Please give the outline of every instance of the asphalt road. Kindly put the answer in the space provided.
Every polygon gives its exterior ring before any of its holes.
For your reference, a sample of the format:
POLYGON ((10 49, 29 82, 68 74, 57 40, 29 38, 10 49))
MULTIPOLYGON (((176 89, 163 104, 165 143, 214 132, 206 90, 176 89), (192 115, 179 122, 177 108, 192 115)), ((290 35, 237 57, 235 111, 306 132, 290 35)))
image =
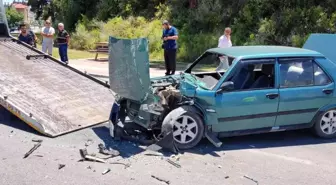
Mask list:
POLYGON ((101 125, 55 138, 47 138, 39 135, 24 123, 9 114, 2 112, 0 116, 0 185, 26 185, 37 184, 50 185, 69 184, 73 185, 112 184, 119 184, 123 185, 132 184, 142 185, 155 184, 162 185, 166 184, 151 177, 153 175, 170 181, 170 184, 177 185, 211 184, 264 185, 331 185, 336 184, 335 174, 336 170, 336 140, 323 140, 315 138, 308 131, 285 132, 223 139, 224 146, 218 149, 205 140, 195 149, 179 155, 181 168, 177 168, 164 160, 167 157, 153 156, 147 156, 142 147, 129 142, 115 142, 110 138, 106 125, 101 125), (100 142, 121 151, 121 157, 109 159, 107 164, 92 162, 77 162, 80 158, 79 149, 87 147, 89 153, 95 153, 99 156, 97 146, 100 142), (23 159, 24 154, 34 145, 31 139, 43 139, 42 146, 27 158, 23 159), (132 165, 125 169, 123 165, 115 164, 109 162, 120 162, 132 165), (109 168, 112 170, 103 176, 102 172, 109 168), (66 164, 64 168, 58 169, 59 164, 66 164))

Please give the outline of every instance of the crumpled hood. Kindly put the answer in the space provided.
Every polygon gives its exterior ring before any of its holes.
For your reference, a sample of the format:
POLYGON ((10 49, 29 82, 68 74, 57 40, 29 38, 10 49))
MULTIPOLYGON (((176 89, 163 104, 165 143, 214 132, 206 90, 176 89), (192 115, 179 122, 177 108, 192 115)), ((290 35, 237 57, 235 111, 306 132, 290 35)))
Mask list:
POLYGON ((109 78, 111 89, 121 97, 129 99, 136 101, 142 101, 146 96, 149 91, 150 87, 149 60, 148 47, 148 41, 146 38, 132 39, 120 39, 113 37, 109 37, 109 78))

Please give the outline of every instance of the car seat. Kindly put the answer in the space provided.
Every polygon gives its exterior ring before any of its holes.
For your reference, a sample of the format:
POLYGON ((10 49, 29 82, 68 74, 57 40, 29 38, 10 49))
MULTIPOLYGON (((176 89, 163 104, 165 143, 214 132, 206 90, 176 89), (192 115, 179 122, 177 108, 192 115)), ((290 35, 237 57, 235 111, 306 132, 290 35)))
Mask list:
POLYGON ((274 65, 272 64, 263 64, 262 67, 262 75, 252 84, 250 88, 266 88, 271 87, 273 83, 274 65))
POLYGON ((298 80, 301 85, 313 85, 313 74, 314 72, 313 65, 312 61, 304 61, 306 62, 302 62, 302 67, 303 71, 299 77, 298 80))
POLYGON ((235 90, 245 89, 243 88, 247 86, 248 86, 252 83, 253 79, 253 77, 254 65, 247 65, 242 68, 239 73, 236 73, 233 77, 231 81, 234 82, 234 86, 235 90))

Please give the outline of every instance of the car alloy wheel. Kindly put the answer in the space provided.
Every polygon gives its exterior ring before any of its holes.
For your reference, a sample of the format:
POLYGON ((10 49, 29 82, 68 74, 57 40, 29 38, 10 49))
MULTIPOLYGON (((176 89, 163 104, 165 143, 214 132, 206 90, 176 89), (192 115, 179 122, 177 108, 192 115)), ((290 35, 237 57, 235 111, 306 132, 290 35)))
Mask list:
POLYGON ((323 133, 327 135, 332 135, 336 133, 336 110, 328 110, 322 117, 320 123, 320 127, 323 133))
POLYGON ((186 144, 191 142, 197 137, 199 130, 196 120, 191 117, 187 115, 182 115, 176 119, 173 126, 173 132, 174 140, 179 143, 182 144, 186 144))

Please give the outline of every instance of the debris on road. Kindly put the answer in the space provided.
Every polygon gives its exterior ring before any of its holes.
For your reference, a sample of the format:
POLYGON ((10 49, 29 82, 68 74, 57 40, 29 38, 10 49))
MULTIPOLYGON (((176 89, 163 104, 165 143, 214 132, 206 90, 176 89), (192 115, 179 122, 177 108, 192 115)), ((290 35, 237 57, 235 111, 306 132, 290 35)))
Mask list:
POLYGON ((160 136, 157 138, 154 139, 157 141, 157 142, 147 147, 147 150, 156 151, 162 150, 166 150, 172 153, 177 154, 178 154, 179 151, 176 145, 175 144, 173 136, 173 132, 168 132, 170 133, 165 136, 160 136))
POLYGON ((38 148, 41 146, 41 142, 40 142, 36 144, 35 144, 33 148, 32 148, 25 154, 23 158, 26 158, 31 154, 38 148))
POLYGON ((59 164, 58 170, 59 168, 59 170, 65 167, 67 165, 63 164, 59 164))
POLYGON ((254 182, 258 185, 259 185, 259 182, 256 180, 248 176, 244 175, 244 178, 248 179, 254 182))
POLYGON ((112 162, 109 164, 115 164, 124 165, 125 169, 131 167, 131 164, 127 164, 119 162, 112 162))
POLYGON ((158 152, 154 152, 154 150, 152 153, 152 151, 148 153, 146 153, 143 155, 150 156, 161 156, 159 157, 163 156, 163 154, 158 152))
POLYGON ((111 148, 109 148, 107 149, 104 145, 100 143, 98 146, 99 150, 99 153, 106 155, 110 155, 111 157, 115 157, 120 155, 120 152, 111 148))
POLYGON ((111 170, 109 168, 103 172, 102 171, 102 175, 104 175, 110 172, 111 170))
POLYGON ((41 139, 32 139, 32 142, 35 142, 40 143, 44 141, 41 139))
POLYGON ((89 139, 88 139, 85 144, 85 147, 87 147, 93 144, 94 143, 93 140, 89 139))
POLYGON ((220 165, 216 166, 220 169, 223 167, 220 165))
POLYGON ((93 156, 89 154, 88 153, 86 149, 80 149, 80 154, 82 158, 82 159, 78 161, 83 161, 85 160, 97 162, 105 163, 107 162, 103 159, 96 157, 93 156))
POLYGON ((230 176, 226 176, 225 179, 228 179, 229 177, 230 176))
POLYGON ((151 175, 151 177, 157 180, 165 183, 169 185, 170 183, 170 181, 163 179, 159 177, 157 177, 153 175, 151 175))
POLYGON ((43 157, 43 155, 34 155, 32 156, 39 157, 43 157))
POLYGON ((181 165, 175 162, 170 159, 167 159, 167 162, 178 168, 181 168, 181 165))

